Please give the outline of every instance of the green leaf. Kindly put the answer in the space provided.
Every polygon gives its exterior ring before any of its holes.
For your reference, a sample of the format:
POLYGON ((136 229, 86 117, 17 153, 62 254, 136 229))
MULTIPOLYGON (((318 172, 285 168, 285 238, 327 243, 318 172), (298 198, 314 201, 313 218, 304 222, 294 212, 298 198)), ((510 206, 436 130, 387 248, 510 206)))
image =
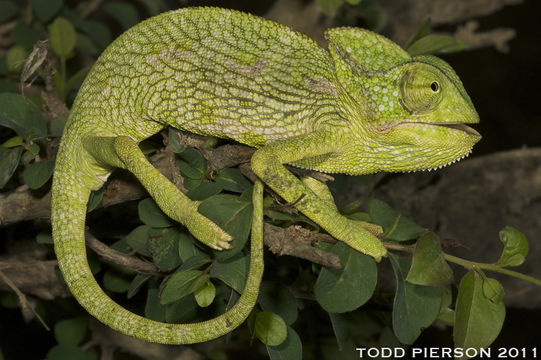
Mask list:
POLYGON ((178 237, 178 251, 180 259, 184 262, 191 258, 195 256, 202 256, 208 259, 208 256, 204 253, 196 246, 197 241, 190 233, 181 232, 178 237))
POLYGON ((52 48, 56 54, 63 58, 67 58, 72 52, 75 46, 77 35, 75 29, 71 23, 66 19, 62 17, 57 17, 49 27, 49 38, 52 48))
POLYGON ((45 137, 47 133, 46 123, 38 107, 31 101, 18 94, 10 93, 0 93, 0 126, 5 126, 15 131, 20 136, 27 140, 36 138, 45 137))
POLYGON ((165 215, 152 198, 147 198, 142 200, 138 204, 138 213, 139 217, 143 223, 152 227, 159 228, 169 227, 173 225, 173 223, 171 219, 165 215))
POLYGON ((287 335, 287 326, 283 319, 278 315, 271 312, 260 312, 256 314, 255 323, 255 335, 265 344, 271 346, 277 346, 281 344, 286 339, 287 335))
POLYGON ((194 149, 189 147, 185 147, 179 154, 179 155, 182 160, 178 160, 177 164, 181 173, 184 177, 184 185, 187 189, 192 190, 201 184, 202 179, 205 177, 207 169, 207 163, 205 159, 199 152, 194 149))
POLYGON ((2 146, 6 148, 10 148, 23 145, 24 144, 23 140, 21 136, 14 136, 10 138, 3 143, 2 146))
POLYGON ((13 45, 8 51, 6 55, 7 66, 9 71, 13 73, 19 72, 22 68, 25 61, 27 55, 27 51, 23 46, 19 45, 13 45))
POLYGON ((65 115, 61 115, 57 116, 51 120, 50 131, 50 135, 56 137, 58 137, 62 135, 64 127, 67 121, 67 116, 65 115))
POLYGON ((105 189, 105 186, 102 186, 100 189, 92 191, 90 194, 89 199, 87 205, 87 212, 91 212, 93 210, 101 203, 105 189))
POLYGON ((149 232, 152 228, 147 225, 141 225, 133 230, 124 238, 127 243, 131 248, 136 250, 140 254, 146 256, 151 256, 151 252, 148 249, 149 232))
POLYGON ((194 188, 190 187, 190 191, 186 194, 192 201, 201 201, 218 194, 221 192, 222 188, 219 183, 211 182, 201 182, 194 188))
POLYGON ((343 314, 333 313, 328 313, 330 318, 334 334, 338 345, 338 349, 341 351, 345 349, 349 343, 350 339, 348 325, 346 318, 347 315, 343 314))
MULTIPOLYGON (((91 66, 86 66, 79 70, 67 80, 66 85, 65 91, 68 92, 73 89, 79 88, 82 84, 88 73, 91 68, 91 66)), ((79 41, 79 36, 78 39, 79 41)))
POLYGON ((205 173, 198 169, 192 166, 186 162, 182 160, 178 160, 178 163, 179 169, 183 177, 191 178, 192 179, 202 179, 205 173))
POLYGON ((442 292, 441 287, 423 286, 412 284, 405 281, 405 276, 410 265, 407 259, 396 255, 390 254, 389 256, 397 282, 396 294, 394 300, 392 316, 394 333, 400 341, 405 344, 412 344, 420 334, 421 330, 431 325, 438 315, 442 298, 442 292))
POLYGON ((337 11, 343 4, 344 0, 316 0, 316 3, 325 14, 330 17, 334 17, 336 15, 337 11))
POLYGON ((467 45, 462 41, 450 35, 438 34, 429 34, 419 39, 413 43, 406 49, 410 55, 414 56, 416 55, 436 53, 444 53, 455 52, 467 48, 467 45))
POLYGON ((214 284, 209 280, 207 280, 207 281, 202 287, 195 291, 194 295, 197 303, 200 307, 206 307, 210 305, 213 301, 215 297, 216 293, 216 290, 214 284))
POLYGON ((470 270, 462 279, 459 287, 455 309, 455 323, 453 334, 455 347, 466 348, 486 348, 496 339, 502 327, 505 317, 505 307, 503 302, 487 298, 483 290, 484 279, 476 270, 470 270))
POLYGON ((179 300, 170 304, 165 305, 166 309, 165 316, 165 321, 169 323, 181 323, 192 322, 193 319, 197 312, 197 304, 193 296, 186 296, 179 300))
POLYGON ((156 15, 167 10, 168 8, 164 0, 137 0, 141 3, 147 8, 148 12, 152 15, 156 15))
POLYGON ((285 340, 279 345, 275 346, 267 346, 267 351, 271 360, 302 360, 302 343, 298 335, 293 328, 287 326, 287 336, 285 340))
POLYGON ((404 45, 404 49, 408 49, 411 45, 412 44, 429 33, 431 26, 431 19, 427 18, 423 23, 404 45))
POLYGON ((499 232, 499 237, 504 245, 504 248, 497 264, 503 267, 508 266, 517 266, 523 263, 528 252, 528 242, 525 236, 518 230, 510 226, 507 226, 499 232))
POLYGON ((136 275, 130 284, 130 286, 128 290, 127 291, 127 298, 129 299, 136 295, 143 284, 147 282, 152 276, 147 274, 141 274, 141 273, 136 275))
MULTIPOLYGON (((166 315, 166 311, 167 307, 160 303, 159 292, 158 288, 153 287, 149 287, 147 294, 147 300, 145 306, 145 317, 155 321, 159 321, 161 322, 165 321, 166 315)), ((151 280, 151 284, 153 283, 151 280)))
POLYGON ((54 168, 54 162, 49 160, 45 161, 35 162, 26 167, 23 173, 24 180, 30 189, 37 189, 44 185, 48 181, 52 175, 54 168))
POLYGON ((3 23, 15 15, 19 12, 19 8, 16 4, 11 1, 0 1, 0 23, 3 23))
POLYGON ((212 262, 211 258, 206 254, 204 253, 200 253, 195 255, 194 255, 189 258, 183 262, 181 266, 179 267, 179 271, 185 270, 198 269, 212 262))
POLYGON ((359 307, 369 300, 375 288, 377 280, 377 269, 374 261, 372 258, 353 249, 342 242, 339 242, 331 248, 330 252, 339 256, 342 266, 340 269, 329 268, 323 267, 314 286, 314 291, 317 300, 326 311, 339 313, 353 310, 359 307))
POLYGON ((210 273, 211 277, 219 279, 239 293, 243 291, 249 267, 249 256, 243 256, 241 253, 236 256, 223 261, 216 259, 214 260, 210 273))
POLYGON ((37 155, 39 153, 40 149, 39 145, 36 143, 32 143, 28 148, 28 150, 27 150, 31 157, 33 157, 37 155))
POLYGON ((76 346, 72 345, 56 345, 48 351, 46 359, 49 360, 71 360, 75 359, 80 360, 97 360, 97 356, 95 353, 91 353, 87 352, 76 346))
POLYGON ((62 0, 29 0, 29 2, 32 7, 38 18, 42 23, 46 23, 56 15, 62 7, 63 3, 62 0))
POLYGON ((126 277, 119 272, 115 270, 107 270, 104 275, 103 280, 103 284, 105 288, 113 292, 120 293, 126 292, 130 288, 131 282, 130 280, 126 279, 126 277))
POLYGON ((296 299, 285 286, 275 282, 264 281, 261 284, 258 297, 258 301, 263 311, 273 312, 279 315, 283 318, 287 325, 292 325, 297 320, 298 314, 298 304, 296 299))
POLYGON ((455 314, 454 310, 449 308, 453 300, 452 295, 452 291, 449 285, 442 288, 442 301, 440 306, 440 310, 437 319, 450 326, 454 326, 454 320, 455 314))
POLYGON ((42 36, 36 30, 23 20, 21 20, 16 24, 11 33, 16 44, 21 45, 27 50, 31 50, 36 42, 40 40, 42 36))
POLYGON ((252 204, 251 199, 246 196, 236 196, 235 195, 216 195, 202 201, 198 209, 199 212, 213 221, 225 231, 233 237, 231 244, 235 247, 231 250, 225 251, 214 251, 216 258, 223 260, 231 257, 241 252, 247 240, 251 229, 252 209, 252 204))
POLYGON ((495 303, 501 303, 504 295, 504 290, 502 286, 496 279, 490 278, 486 278, 483 282, 483 292, 486 298, 495 303))
POLYGON ((444 258, 439 239, 434 233, 429 232, 422 236, 416 243, 411 267, 405 280, 411 283, 419 285, 441 286, 449 284, 453 281, 453 274, 452 270, 444 258))
POLYGON ((84 317, 78 317, 76 318, 61 320, 56 323, 54 327, 54 331, 55 337, 58 343, 62 345, 76 345, 80 344, 86 335, 88 319, 84 317))
POLYGON ((127 29, 140 22, 139 15, 136 8, 132 5, 127 3, 114 1, 108 1, 103 5, 103 9, 116 20, 126 29, 127 29))
POLYGON ((376 199, 371 199, 369 206, 369 212, 372 222, 382 226, 384 230, 383 237, 390 240, 399 241, 404 241, 417 238, 426 231, 426 230, 405 217, 385 203, 376 199))
MULTIPOLYGON (((76 39, 77 37, 75 48, 82 53, 90 56, 94 56, 100 54, 100 50, 94 42, 87 35, 77 31, 76 39)), ((66 91, 74 87, 75 86, 67 86, 72 84, 66 83, 66 91)))
POLYGON ((178 247, 180 232, 175 228, 154 228, 149 231, 148 236, 147 247, 150 254, 152 256, 153 262, 160 270, 165 272, 170 271, 179 266, 181 261, 179 256, 178 247))
POLYGON ((85 34, 89 36, 92 41, 98 46, 103 49, 112 41, 112 37, 111 32, 107 26, 102 23, 98 21, 90 20, 84 20, 74 17, 70 17, 70 21, 74 24, 76 28, 82 30, 85 34))
POLYGON ((52 237, 53 236, 49 233, 40 232, 36 237, 36 242, 40 244, 52 244, 54 243, 52 237))
POLYGON ((163 304, 168 304, 178 300, 194 292, 198 288, 193 285, 197 283, 198 279, 205 278, 208 280, 208 274, 206 274, 202 271, 198 270, 186 270, 175 273, 167 280, 160 293, 160 302, 163 304))
POLYGON ((4 187, 10 179, 18 166, 23 149, 22 147, 17 147, 12 149, 8 149, 4 147, 0 146, 0 190, 4 187))
POLYGON ((238 168, 226 168, 221 170, 216 174, 215 181, 221 188, 228 191, 241 193, 252 188, 252 183, 247 179, 242 174, 238 168))

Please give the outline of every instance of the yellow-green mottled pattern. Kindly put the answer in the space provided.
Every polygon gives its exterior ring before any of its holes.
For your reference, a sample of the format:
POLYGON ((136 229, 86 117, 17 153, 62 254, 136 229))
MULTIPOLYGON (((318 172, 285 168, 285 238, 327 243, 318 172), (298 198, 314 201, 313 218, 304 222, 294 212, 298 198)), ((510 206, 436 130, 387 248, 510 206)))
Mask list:
POLYGON ((196 324, 168 324, 155 322, 130 313, 107 297, 93 278, 87 263, 84 243, 85 211, 90 191, 99 188, 114 168, 124 168, 134 174, 165 213, 185 226, 198 240, 216 249, 228 249, 231 236, 197 212, 198 203, 190 200, 152 166, 138 148, 137 143, 168 125, 195 133, 232 139, 258 148, 251 160, 252 169, 263 182, 337 239, 378 260, 387 254, 378 236, 383 232, 378 226, 344 217, 339 213, 325 184, 293 176, 283 165, 289 164, 332 173, 363 174, 381 171, 410 171, 442 167, 467 155, 481 136, 465 124, 478 122, 479 118, 461 82, 450 66, 442 60, 431 56, 412 57, 390 40, 366 30, 354 28, 328 29, 329 52, 320 48, 310 39, 279 24, 240 12, 216 8, 188 8, 162 14, 138 24, 115 40, 99 58, 85 80, 73 105, 58 153, 53 182, 52 215, 53 234, 58 261, 65 280, 77 300, 96 318, 123 333, 159 343, 189 343, 206 341, 229 332, 246 318, 255 304, 263 268, 261 184, 255 186, 250 270, 243 294, 235 306, 220 317, 196 324))

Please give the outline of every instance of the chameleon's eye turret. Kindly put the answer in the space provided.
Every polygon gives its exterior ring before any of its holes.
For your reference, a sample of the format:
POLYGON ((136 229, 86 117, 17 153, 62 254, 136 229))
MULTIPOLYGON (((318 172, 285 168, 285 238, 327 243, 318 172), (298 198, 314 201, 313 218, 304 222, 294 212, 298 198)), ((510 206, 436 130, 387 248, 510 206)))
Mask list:
POLYGON ((412 114, 422 114, 433 110, 438 106, 442 99, 443 88, 440 74, 433 70, 421 63, 422 69, 417 66, 412 66, 403 73, 399 81, 402 105, 412 114))

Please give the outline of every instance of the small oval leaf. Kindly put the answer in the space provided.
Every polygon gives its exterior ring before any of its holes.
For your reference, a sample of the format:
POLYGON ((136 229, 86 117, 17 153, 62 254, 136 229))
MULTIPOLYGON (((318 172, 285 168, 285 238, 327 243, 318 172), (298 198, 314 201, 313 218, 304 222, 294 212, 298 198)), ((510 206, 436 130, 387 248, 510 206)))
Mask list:
POLYGON ((207 280, 205 284, 202 287, 195 291, 194 295, 197 303, 200 307, 206 307, 210 305, 213 301, 215 297, 216 294, 216 290, 214 284, 209 280, 207 280))
POLYGON ((343 242, 339 242, 331 248, 330 252, 339 256, 342 267, 338 269, 323 267, 314 286, 314 290, 317 300, 324 309, 329 312, 344 312, 353 310, 359 307, 369 300, 375 288, 377 280, 377 269, 374 261, 371 257, 354 250, 343 242))
POLYGON ((46 123, 38 107, 33 102, 18 94, 12 93, 0 93, 0 126, 4 126, 10 128, 25 139, 34 138, 45 137, 47 133, 46 123))
POLYGON ((174 302, 195 291, 192 287, 196 280, 203 275, 209 276, 208 275, 199 270, 188 270, 175 273, 168 279, 160 293, 160 304, 166 304, 174 302))
POLYGON ((81 317, 76 318, 61 320, 56 323, 54 327, 54 331, 55 337, 58 343, 62 345, 76 345, 80 344, 86 335, 87 327, 87 318, 81 317))
POLYGON ((517 266, 523 263, 528 252, 528 242, 526 237, 518 230, 510 226, 507 226, 499 232, 499 237, 504 245, 504 248, 497 264, 503 267, 506 266, 517 266))
POLYGON ((167 217, 158 206, 152 198, 148 198, 141 200, 138 204, 138 213, 139 217, 143 223, 152 227, 156 228, 160 228, 172 226, 173 224, 172 220, 167 217))
POLYGON ((66 19, 62 17, 57 17, 49 27, 49 38, 52 48, 56 54, 62 57, 67 58, 71 53, 75 46, 77 37, 75 29, 71 23, 66 19))
MULTIPOLYGON (((453 333, 455 347, 466 348, 486 348, 496 339, 502 327, 505 316, 505 307, 502 301, 498 301, 497 297, 490 299, 485 295, 483 278, 477 271, 471 270, 461 280, 458 292, 455 309, 455 323, 453 333)), ((492 281, 489 288, 494 288, 494 284, 492 281)))
POLYGON ((428 233, 420 237, 416 244, 411 267, 405 280, 411 283, 420 285, 441 286, 446 285, 451 283, 453 279, 453 273, 450 267, 446 261, 443 255, 439 239, 434 233, 428 233))
POLYGON ((396 294, 395 295, 392 314, 393 320, 393 329, 395 334, 400 341, 405 344, 410 344, 414 342, 420 334, 422 330, 432 324, 439 314, 440 306, 442 299, 442 288, 440 287, 415 285, 405 281, 405 276, 410 265, 407 258, 391 254, 389 256, 397 282, 396 294))
POLYGON ((37 189, 44 185, 48 181, 52 175, 54 168, 54 161, 39 161, 31 164, 27 166, 23 173, 24 180, 30 189, 37 189))
POLYGON ((287 327, 283 319, 278 315, 271 312, 260 312, 256 315, 255 324, 255 335, 265 344, 271 346, 278 346, 286 339, 287 335, 287 327))

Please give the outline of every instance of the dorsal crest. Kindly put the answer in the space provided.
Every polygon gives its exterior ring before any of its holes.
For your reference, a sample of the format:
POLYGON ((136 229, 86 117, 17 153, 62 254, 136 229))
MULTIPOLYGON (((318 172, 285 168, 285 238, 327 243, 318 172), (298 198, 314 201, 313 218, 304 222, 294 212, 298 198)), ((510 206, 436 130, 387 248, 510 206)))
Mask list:
POLYGON ((396 66, 403 64, 412 60, 411 56, 404 50, 400 46, 383 36, 367 30, 351 27, 341 27, 327 30, 324 35, 329 42, 329 48, 333 57, 336 62, 346 61, 349 65, 353 65, 370 77, 374 73, 386 71, 396 66))

